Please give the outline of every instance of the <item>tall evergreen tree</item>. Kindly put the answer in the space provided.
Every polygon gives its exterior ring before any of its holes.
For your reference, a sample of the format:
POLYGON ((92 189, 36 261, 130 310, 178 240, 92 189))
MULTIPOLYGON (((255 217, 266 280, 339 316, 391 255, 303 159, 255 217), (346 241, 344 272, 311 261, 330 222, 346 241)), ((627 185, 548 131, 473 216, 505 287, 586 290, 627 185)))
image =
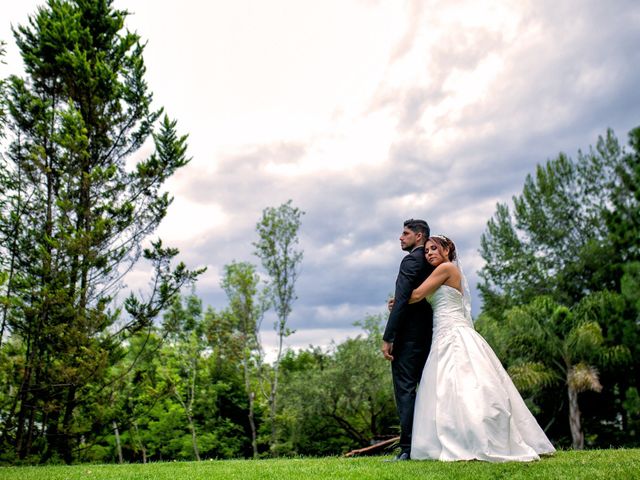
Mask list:
POLYGON ((127 12, 114 9, 111 0, 50 0, 14 32, 25 66, 26 78, 10 77, 8 83, 8 114, 12 142, 8 151, 4 191, 7 206, 0 224, 3 258, 10 259, 12 277, 9 285, 7 323, 11 333, 25 345, 24 369, 10 410, 3 415, 2 440, 4 449, 13 444, 18 458, 40 455, 42 460, 58 457, 69 463, 81 437, 91 434, 80 427, 74 414, 80 405, 85 404, 105 376, 106 368, 123 354, 118 347, 127 337, 150 323, 183 285, 198 276, 181 264, 170 266, 178 252, 156 240, 144 249, 141 242, 153 232, 165 215, 171 199, 160 187, 176 170, 188 163, 186 137, 176 135, 176 122, 164 117, 157 132, 153 131, 163 111, 151 109, 152 97, 144 78, 143 46, 138 35, 123 30, 127 12), (153 265, 152 292, 144 299, 130 295, 124 303, 124 315, 113 299, 124 288, 122 278, 142 255, 153 265), (131 158, 151 138, 156 150, 146 158, 136 162, 131 158))
MULTIPOLYGON (((610 258, 610 229, 606 221, 607 209, 616 195, 629 201, 628 196, 619 190, 619 171, 628 169, 629 157, 620 146, 612 131, 608 131, 605 137, 599 139, 596 146, 585 153, 580 152, 575 161, 563 154, 537 167, 534 175, 527 175, 522 193, 513 197, 513 209, 506 204, 499 204, 482 237, 480 252, 486 264, 479 273, 482 280, 479 287, 483 300, 483 312, 497 315, 509 308, 529 301, 539 295, 549 295, 570 307, 588 293, 607 288, 615 290, 619 287, 622 258, 610 258)), ((637 248, 637 239, 627 238, 626 243, 621 249, 637 248)))

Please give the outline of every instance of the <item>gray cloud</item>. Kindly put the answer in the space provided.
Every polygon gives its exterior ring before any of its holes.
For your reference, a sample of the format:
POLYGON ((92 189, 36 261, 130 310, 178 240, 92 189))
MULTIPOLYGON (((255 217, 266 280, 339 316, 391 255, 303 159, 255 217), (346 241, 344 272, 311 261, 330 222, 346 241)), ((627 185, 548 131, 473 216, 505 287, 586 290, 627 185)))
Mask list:
MULTIPOLYGON (((391 51, 387 70, 410 58, 422 58, 430 82, 398 86, 383 80, 362 115, 388 110, 397 121, 395 135, 384 162, 362 166, 348 172, 325 170, 282 176, 271 167, 285 164, 295 167, 326 139, 322 134, 308 139, 251 145, 216 155, 210 167, 194 167, 176 194, 197 203, 216 203, 230 216, 230 221, 203 234, 200 243, 179 245, 190 264, 207 264, 218 270, 233 259, 253 261, 254 228, 264 206, 276 206, 290 198, 305 212, 300 238, 305 255, 297 287, 298 296, 291 319, 292 328, 328 332, 353 331, 351 324, 366 314, 383 312, 385 299, 392 290, 402 254, 397 240, 404 218, 424 217, 435 231, 450 234, 468 265, 467 272, 474 293, 481 261, 477 253, 480 237, 498 202, 506 202, 521 189, 526 175, 539 164, 563 151, 573 155, 580 148, 585 149, 611 126, 621 138, 640 119, 640 70, 636 68, 640 59, 640 4, 636 2, 531 2, 522 16, 515 39, 484 28, 451 31, 433 48, 418 43, 419 32, 437 18, 438 3, 421 10, 421 2, 412 2, 406 33, 391 51), (502 69, 485 94, 455 117, 443 116, 435 119, 441 132, 455 128, 457 141, 443 150, 438 150, 420 122, 432 107, 447 101, 446 79, 453 70, 471 72, 492 55, 502 58, 502 69)), ((221 308, 225 303, 224 295, 214 284, 208 283, 198 287, 206 302, 221 308)), ((476 294, 474 312, 480 311, 476 294)), ((295 344, 295 334, 288 342, 295 344)))

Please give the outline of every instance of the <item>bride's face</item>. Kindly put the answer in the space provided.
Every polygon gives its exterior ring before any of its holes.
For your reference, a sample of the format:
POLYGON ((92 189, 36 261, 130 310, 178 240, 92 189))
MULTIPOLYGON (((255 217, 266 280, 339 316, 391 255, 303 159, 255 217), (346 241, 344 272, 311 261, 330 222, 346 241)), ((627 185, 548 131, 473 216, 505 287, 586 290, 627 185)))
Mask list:
POLYGON ((448 250, 443 250, 439 245, 432 241, 428 241, 425 246, 425 255, 428 262, 435 267, 444 262, 448 261, 448 250))

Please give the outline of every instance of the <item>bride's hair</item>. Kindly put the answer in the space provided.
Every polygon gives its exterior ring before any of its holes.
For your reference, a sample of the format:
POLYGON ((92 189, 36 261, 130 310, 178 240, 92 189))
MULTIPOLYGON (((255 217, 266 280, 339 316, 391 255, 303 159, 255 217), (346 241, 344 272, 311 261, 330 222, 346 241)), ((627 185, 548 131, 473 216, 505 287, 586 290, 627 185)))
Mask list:
POLYGON ((449 249, 448 257, 449 261, 453 261, 457 258, 455 245, 452 240, 447 237, 443 235, 437 235, 429 237, 427 241, 431 241, 436 244, 442 249, 449 249))

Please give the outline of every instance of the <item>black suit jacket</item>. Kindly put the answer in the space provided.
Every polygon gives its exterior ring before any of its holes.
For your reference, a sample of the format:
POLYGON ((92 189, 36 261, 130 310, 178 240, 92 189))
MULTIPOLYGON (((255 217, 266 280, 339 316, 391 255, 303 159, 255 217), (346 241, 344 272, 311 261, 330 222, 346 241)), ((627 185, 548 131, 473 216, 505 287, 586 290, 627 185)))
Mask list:
POLYGON ((424 247, 418 247, 403 258, 396 282, 395 295, 395 302, 388 319, 383 337, 385 341, 396 344, 408 341, 427 344, 430 340, 432 331, 432 308, 425 299, 413 304, 408 304, 412 291, 416 288, 430 275, 434 268, 425 260, 424 247))

